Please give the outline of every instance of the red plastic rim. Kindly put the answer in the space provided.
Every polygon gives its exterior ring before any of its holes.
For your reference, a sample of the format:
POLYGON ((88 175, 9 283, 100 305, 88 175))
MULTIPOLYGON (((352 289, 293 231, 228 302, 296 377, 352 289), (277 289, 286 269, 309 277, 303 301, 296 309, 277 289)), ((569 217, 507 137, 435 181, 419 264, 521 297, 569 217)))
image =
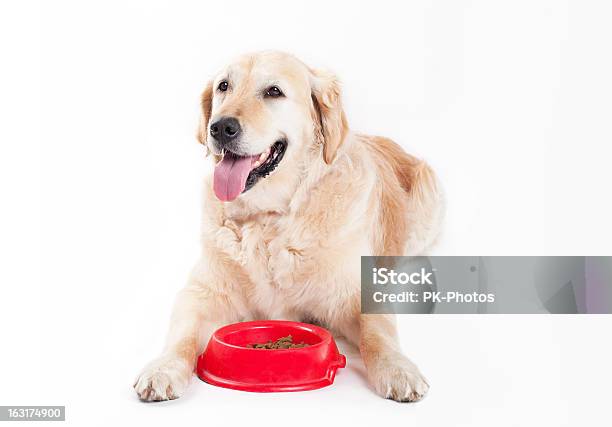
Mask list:
POLYGON ((204 352, 198 359, 196 370, 198 377, 213 385, 246 391, 263 392, 282 392, 312 390, 331 385, 338 369, 346 366, 346 359, 339 351, 331 334, 323 328, 314 325, 297 322, 268 320, 237 323, 220 328, 212 336, 204 352), (291 334, 295 342, 306 342, 308 347, 292 349, 266 350, 249 348, 245 345, 277 339, 291 334))

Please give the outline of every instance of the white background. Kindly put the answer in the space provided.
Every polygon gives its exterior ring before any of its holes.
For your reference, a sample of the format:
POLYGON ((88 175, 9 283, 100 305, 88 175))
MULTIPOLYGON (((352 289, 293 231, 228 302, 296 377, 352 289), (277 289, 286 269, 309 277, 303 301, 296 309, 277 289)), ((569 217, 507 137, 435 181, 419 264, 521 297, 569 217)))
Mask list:
POLYGON ((174 294, 181 287, 198 253, 201 179, 206 172, 203 148, 195 142, 199 95, 208 77, 239 52, 275 47, 293 52, 311 65, 333 69, 343 80, 346 109, 353 130, 388 136, 431 163, 439 174, 448 196, 447 226, 435 253, 465 255, 612 255, 611 204, 612 31, 609 1, 426 1, 420 2, 246 1, 140 1, 64 1, 3 4, 0 27, 2 46, 2 125, 0 177, 2 184, 0 332, 0 405, 66 404, 69 425, 252 425, 267 417, 295 425, 391 425, 516 426, 611 425, 611 316, 404 316, 399 319, 403 345, 433 385, 427 398, 418 404, 399 404, 376 397, 363 379, 363 367, 353 349, 348 348, 349 364, 332 387, 313 392, 288 394, 252 394, 215 388, 195 379, 183 399, 159 404, 141 404, 130 387, 137 372, 160 351, 174 294))

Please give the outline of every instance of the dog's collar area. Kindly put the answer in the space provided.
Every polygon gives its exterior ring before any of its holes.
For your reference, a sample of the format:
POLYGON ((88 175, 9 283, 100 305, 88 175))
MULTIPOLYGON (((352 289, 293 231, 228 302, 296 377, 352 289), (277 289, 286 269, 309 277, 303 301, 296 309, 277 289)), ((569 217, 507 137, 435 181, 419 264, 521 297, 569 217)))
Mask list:
POLYGON ((252 170, 248 175, 243 193, 252 188, 261 178, 265 178, 275 169, 282 159, 285 153, 288 144, 285 138, 277 141, 272 145, 270 154, 263 164, 252 170))

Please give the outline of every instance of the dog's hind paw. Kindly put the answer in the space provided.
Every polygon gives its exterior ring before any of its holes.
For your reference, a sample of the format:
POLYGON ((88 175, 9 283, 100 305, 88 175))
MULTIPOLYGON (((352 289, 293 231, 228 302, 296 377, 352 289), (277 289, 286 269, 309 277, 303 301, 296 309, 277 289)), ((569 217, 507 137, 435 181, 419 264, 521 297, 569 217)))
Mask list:
POLYGON ((377 361, 376 365, 368 369, 368 375, 378 394, 385 398, 401 402, 412 402, 419 401, 429 391, 429 385, 416 366, 406 358, 402 356, 394 358, 383 358, 377 361))
POLYGON ((192 369, 181 359, 163 356, 148 364, 137 378, 134 384, 134 388, 141 401, 157 401, 172 400, 181 396, 184 392, 192 376, 192 369))

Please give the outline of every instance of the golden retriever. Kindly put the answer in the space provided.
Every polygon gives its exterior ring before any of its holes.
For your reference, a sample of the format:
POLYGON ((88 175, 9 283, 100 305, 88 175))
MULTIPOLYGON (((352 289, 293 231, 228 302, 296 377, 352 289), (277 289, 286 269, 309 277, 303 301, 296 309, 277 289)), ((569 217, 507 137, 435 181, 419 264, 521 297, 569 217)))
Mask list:
POLYGON ((216 164, 213 174, 205 180, 202 234, 202 254, 189 281, 176 300, 165 348, 159 357, 147 365, 137 379, 134 388, 143 402, 180 398, 193 376, 195 360, 216 328, 229 323, 255 319, 306 320, 322 324, 359 347, 372 386, 381 396, 399 401, 417 401, 428 392, 429 385, 415 365, 400 351, 394 316, 360 313, 360 255, 419 255, 434 241, 442 215, 442 196, 436 179, 428 164, 408 154, 389 139, 351 133, 342 107, 340 85, 335 75, 310 68, 290 54, 268 51, 245 55, 224 69, 206 86, 201 99, 202 115, 198 137, 216 164))

